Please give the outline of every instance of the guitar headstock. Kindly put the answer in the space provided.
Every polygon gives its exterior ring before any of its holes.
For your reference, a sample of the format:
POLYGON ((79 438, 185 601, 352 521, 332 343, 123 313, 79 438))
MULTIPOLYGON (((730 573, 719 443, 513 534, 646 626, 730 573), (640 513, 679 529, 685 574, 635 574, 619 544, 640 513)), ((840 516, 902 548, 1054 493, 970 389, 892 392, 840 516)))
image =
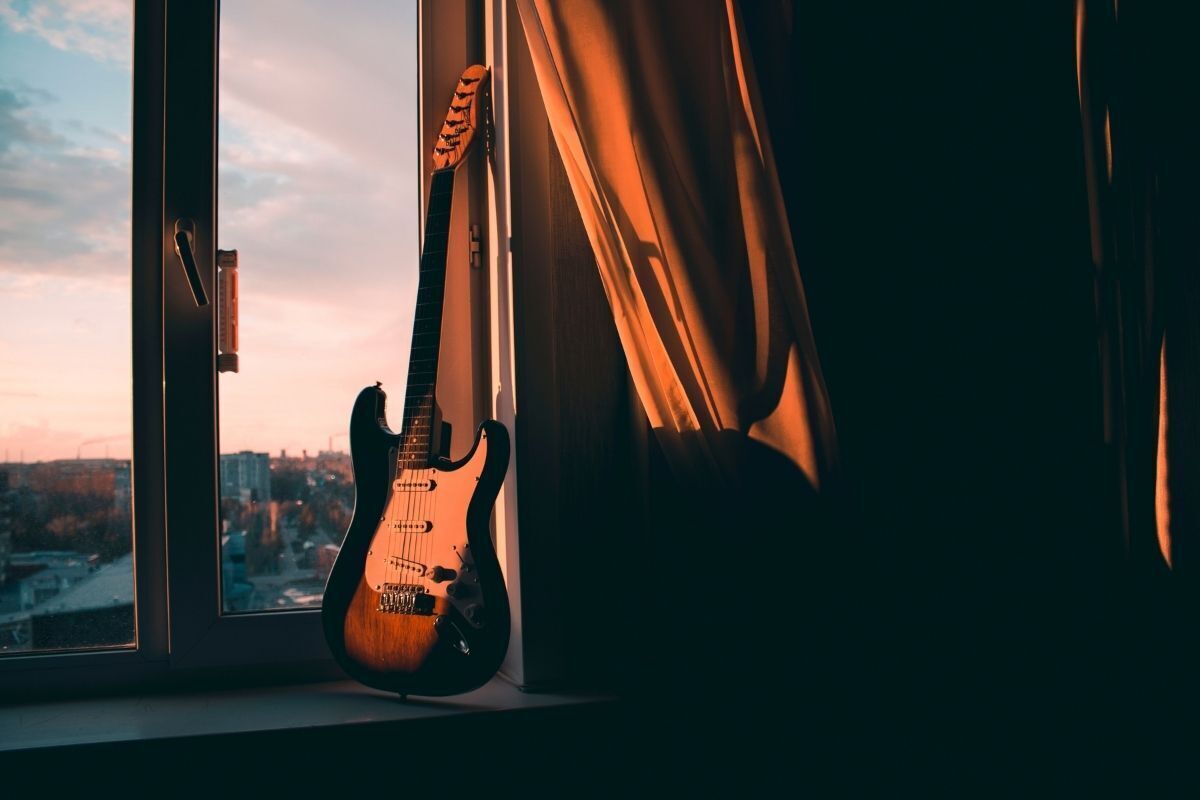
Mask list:
POLYGON ((468 153, 485 118, 485 110, 483 104, 490 75, 489 70, 481 65, 472 65, 463 72, 451 100, 449 110, 438 136, 433 153, 433 166, 435 171, 456 169, 468 153))

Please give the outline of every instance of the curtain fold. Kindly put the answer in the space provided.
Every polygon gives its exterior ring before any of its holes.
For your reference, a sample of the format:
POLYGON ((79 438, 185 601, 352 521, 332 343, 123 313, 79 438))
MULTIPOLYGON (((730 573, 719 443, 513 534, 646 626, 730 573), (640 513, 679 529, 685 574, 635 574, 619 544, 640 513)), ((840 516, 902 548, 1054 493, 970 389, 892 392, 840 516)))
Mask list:
POLYGON ((790 460, 815 491, 827 491, 837 472, 836 436, 772 150, 737 4, 710 0, 516 0, 550 125, 594 253, 638 394, 673 471, 692 486, 720 489, 742 481, 747 451, 765 448, 790 460))

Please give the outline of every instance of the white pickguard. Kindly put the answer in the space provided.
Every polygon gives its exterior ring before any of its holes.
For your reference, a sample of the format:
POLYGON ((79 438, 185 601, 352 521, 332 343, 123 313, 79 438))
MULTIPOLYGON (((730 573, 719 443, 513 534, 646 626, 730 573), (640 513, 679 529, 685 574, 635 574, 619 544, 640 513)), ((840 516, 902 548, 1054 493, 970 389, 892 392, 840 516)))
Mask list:
POLYGON ((467 511, 487 459, 487 439, 483 437, 469 460, 456 469, 450 471, 435 468, 399 470, 392 484, 384 513, 376 528, 366 561, 365 576, 368 585, 378 592, 387 584, 415 585, 433 596, 445 596, 449 580, 435 581, 434 568, 439 567, 461 573, 463 563, 461 558, 467 545, 467 511))

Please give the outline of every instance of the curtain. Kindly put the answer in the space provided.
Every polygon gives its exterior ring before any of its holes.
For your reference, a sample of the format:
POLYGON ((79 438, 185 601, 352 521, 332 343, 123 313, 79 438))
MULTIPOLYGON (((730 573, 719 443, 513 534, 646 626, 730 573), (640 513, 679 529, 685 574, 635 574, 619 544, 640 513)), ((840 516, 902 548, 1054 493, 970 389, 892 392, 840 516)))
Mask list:
POLYGON ((781 457, 801 472, 813 492, 827 492, 836 474, 836 437, 768 131, 737 3, 708 0, 516 0, 552 131, 594 253, 636 389, 671 469, 690 486, 722 489, 746 480, 748 459, 760 451, 781 457))
POLYGON ((1125 516, 1124 527, 1129 552, 1144 574, 1170 574, 1197 589, 1195 545, 1200 541, 1200 504, 1194 483, 1200 471, 1200 255, 1197 221, 1200 217, 1200 161, 1191 111, 1200 100, 1192 41, 1195 13, 1168 2, 1150 2, 1119 10, 1103 0, 1076 0, 1076 59, 1091 233, 1091 255, 1095 269, 1100 366, 1105 402, 1106 437, 1119 459, 1125 516))

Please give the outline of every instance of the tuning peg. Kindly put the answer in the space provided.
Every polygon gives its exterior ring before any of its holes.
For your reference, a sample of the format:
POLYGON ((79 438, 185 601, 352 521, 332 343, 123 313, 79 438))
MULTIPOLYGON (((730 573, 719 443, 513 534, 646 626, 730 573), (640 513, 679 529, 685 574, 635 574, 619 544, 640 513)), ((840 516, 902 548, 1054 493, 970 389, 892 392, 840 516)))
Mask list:
POLYGON ((465 104, 461 106, 458 106, 451 104, 450 109, 452 112, 456 112, 461 113, 466 111, 470 109, 470 104, 465 104))
POLYGON ((478 82, 479 78, 461 78, 459 82, 465 86, 470 85, 474 83, 478 82))
POLYGON ((475 92, 474 91, 468 92, 463 92, 455 91, 454 96, 459 99, 464 99, 473 96, 475 92))

